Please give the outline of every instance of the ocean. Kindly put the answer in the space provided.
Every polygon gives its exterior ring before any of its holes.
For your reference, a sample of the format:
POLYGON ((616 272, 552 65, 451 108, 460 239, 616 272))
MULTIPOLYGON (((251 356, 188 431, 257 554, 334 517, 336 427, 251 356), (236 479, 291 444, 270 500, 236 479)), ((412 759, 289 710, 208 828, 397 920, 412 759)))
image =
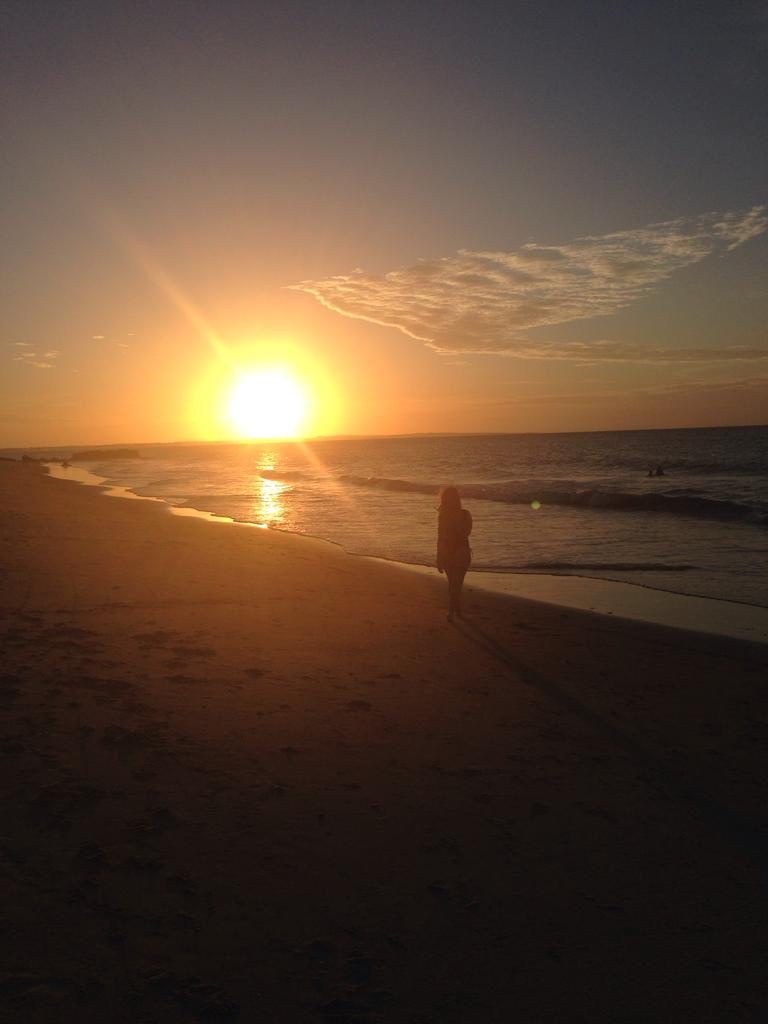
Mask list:
MULTIPOLYGON (((768 426, 594 433, 385 437, 266 443, 136 445, 137 459, 95 458, 77 463, 108 482, 174 505, 329 540, 352 552, 423 566, 434 564, 437 494, 441 485, 456 484, 473 516, 473 568, 482 573, 568 575, 620 581, 655 589, 768 607, 768 426), (662 465, 664 476, 647 474, 662 465)), ((47 451, 61 458, 72 449, 47 451)))

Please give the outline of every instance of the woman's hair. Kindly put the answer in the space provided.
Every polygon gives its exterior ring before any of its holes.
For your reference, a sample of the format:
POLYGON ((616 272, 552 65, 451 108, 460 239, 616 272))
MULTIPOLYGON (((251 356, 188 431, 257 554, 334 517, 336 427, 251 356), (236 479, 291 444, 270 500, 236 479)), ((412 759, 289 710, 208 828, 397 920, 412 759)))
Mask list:
POLYGON ((461 509, 461 501, 459 493, 455 486, 445 486, 440 493, 440 509, 453 511, 461 509))

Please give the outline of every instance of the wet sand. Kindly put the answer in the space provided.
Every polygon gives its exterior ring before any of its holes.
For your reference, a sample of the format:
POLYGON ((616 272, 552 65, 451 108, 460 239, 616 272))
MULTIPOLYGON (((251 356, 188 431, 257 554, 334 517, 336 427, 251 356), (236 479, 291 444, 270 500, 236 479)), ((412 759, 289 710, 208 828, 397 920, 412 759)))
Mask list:
POLYGON ((763 1021, 766 971, 768 648, 476 592, 468 594, 468 619, 455 627, 445 623, 443 583, 289 535, 172 516, 159 504, 122 500, 46 476, 38 466, 0 462, 0 572, 3 649, 0 683, 1 889, 0 1019, 48 1022, 304 1021, 429 1023, 763 1021))

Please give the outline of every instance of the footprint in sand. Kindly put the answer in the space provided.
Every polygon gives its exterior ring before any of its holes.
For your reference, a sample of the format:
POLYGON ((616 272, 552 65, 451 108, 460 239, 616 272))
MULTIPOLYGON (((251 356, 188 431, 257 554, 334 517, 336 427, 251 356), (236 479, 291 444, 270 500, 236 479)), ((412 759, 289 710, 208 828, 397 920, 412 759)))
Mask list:
POLYGON ((40 639, 47 642, 49 646, 59 651, 72 650, 70 651, 102 650, 104 645, 94 639, 98 635, 92 631, 77 627, 60 625, 48 627, 40 633, 40 639))
POLYGON ((93 631, 82 628, 63 625, 47 627, 41 634, 43 638, 57 638, 78 639, 83 640, 92 638, 97 635, 93 631))
POLYGON ((19 685, 19 680, 18 676, 12 675, 5 675, 0 678, 0 706, 5 707, 9 707, 20 695, 21 691, 19 685))
POLYGON ((43 811, 49 815, 66 815, 92 808, 94 804, 107 798, 110 794, 105 790, 92 786, 75 782, 62 782, 43 787, 40 791, 28 804, 32 808, 43 811))
POLYGON ((346 703, 345 708, 350 711, 369 711, 373 708, 370 702, 363 700, 353 700, 346 703))
POLYGON ((200 647, 181 645, 172 648, 172 652, 179 658, 208 658, 215 657, 217 653, 215 649, 208 647, 200 647))
POLYGON ((37 1009, 50 1008, 52 1015, 50 1019, 55 1019, 62 1006, 78 1001, 82 994, 82 989, 78 984, 68 978, 30 974, 6 975, 0 982, 0 993, 6 1000, 19 1001, 17 1005, 24 1008, 18 1019, 25 1019, 28 1014, 29 999, 33 999, 37 1009))
POLYGON ((33 624, 40 624, 43 620, 42 616, 26 612, 12 612, 11 614, 22 621, 33 624))
POLYGON ((197 1020, 213 1020, 220 1021, 233 1020, 239 1016, 240 1008, 228 995, 225 991, 217 986, 204 984, 197 976, 180 976, 170 971, 160 970, 144 975, 143 995, 151 994, 165 1001, 171 1002, 197 1020))
POLYGON ((4 645, 22 646, 36 644, 38 643, 37 638, 26 631, 22 629, 14 629, 7 629, 3 636, 4 645))
POLYGON ((62 681, 65 686, 71 689, 78 689, 90 691, 97 694, 112 696, 124 696, 130 691, 134 689, 133 685, 124 680, 106 677, 101 677, 85 675, 79 675, 74 673, 62 681))
POLYGON ((122 703, 120 710, 126 714, 142 716, 148 714, 152 710, 149 705, 137 700, 129 700, 122 703))
POLYGON ((165 676, 167 681, 181 685, 189 686, 190 685, 199 685, 203 680, 194 677, 179 673, 173 674, 165 676))
POLYGON ((96 872, 108 866, 108 862, 107 857, 103 849, 96 842, 86 842, 81 844, 74 858, 74 867, 88 873, 96 872))
POLYGON ((192 897, 196 895, 197 887, 192 877, 184 873, 177 874, 166 876, 165 882, 169 890, 179 895, 186 897, 192 897))
POLYGON ((172 669, 185 668, 189 664, 190 660, 194 662, 200 659, 215 657, 216 652, 213 648, 186 646, 177 646, 171 649, 174 655, 173 659, 165 664, 167 668, 172 669))
POLYGON ((140 645, 149 647, 156 646, 160 647, 165 646, 179 638, 179 634, 173 631, 156 630, 154 631, 135 634, 131 638, 139 643, 140 645))
POLYGON ((154 810, 145 818, 132 822, 132 827, 135 833, 143 838, 150 836, 156 836, 177 829, 182 823, 176 814, 167 807, 161 807, 154 810))
POLYGON ((125 751, 154 746, 162 743, 164 738, 163 734, 167 727, 165 722, 158 721, 148 724, 147 728, 135 729, 127 729, 119 725, 109 725, 103 730, 101 742, 104 746, 114 748, 121 751, 125 751))
POLYGON ((352 984, 356 986, 362 986, 370 984, 373 976, 374 966, 374 962, 370 957, 358 952, 353 952, 346 962, 345 969, 346 978, 352 984))

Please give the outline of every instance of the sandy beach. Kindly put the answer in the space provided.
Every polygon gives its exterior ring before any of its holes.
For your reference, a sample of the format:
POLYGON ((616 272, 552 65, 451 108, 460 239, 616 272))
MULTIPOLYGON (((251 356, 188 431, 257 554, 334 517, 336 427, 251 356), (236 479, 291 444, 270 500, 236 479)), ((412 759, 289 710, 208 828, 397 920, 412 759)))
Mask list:
POLYGON ((0 1020, 31 1022, 393 1022, 407 1024, 582 1022, 725 1022, 765 1020, 768 871, 766 784, 768 647, 574 611, 494 594, 468 593, 466 621, 446 624, 443 581, 351 556, 327 544, 277 532, 172 516, 161 503, 124 500, 47 476, 39 465, 0 461, 0 567, 3 649, 0 688, 2 942, 0 1020))

